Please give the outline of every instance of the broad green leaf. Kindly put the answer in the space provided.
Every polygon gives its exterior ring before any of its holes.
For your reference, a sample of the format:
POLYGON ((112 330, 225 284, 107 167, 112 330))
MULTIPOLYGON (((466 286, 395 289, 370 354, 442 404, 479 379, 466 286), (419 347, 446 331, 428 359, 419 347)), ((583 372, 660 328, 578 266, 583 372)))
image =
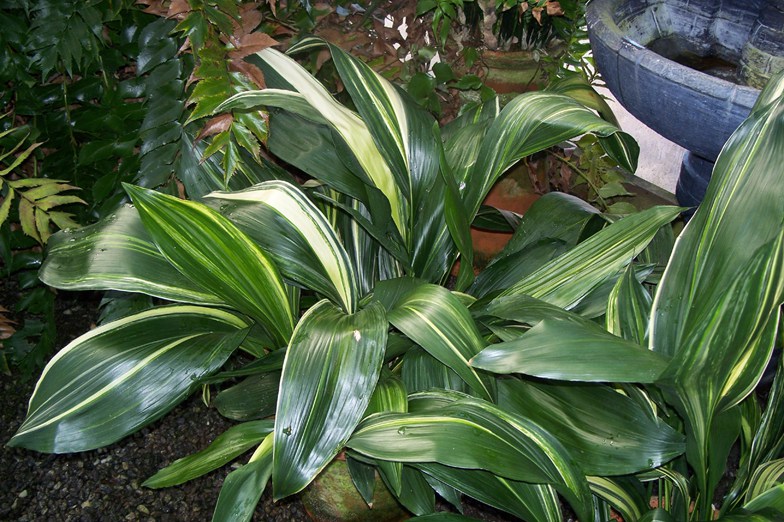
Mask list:
POLYGON ((399 330, 413 340, 434 357, 453 370, 477 393, 483 398, 494 401, 494 394, 491 379, 476 372, 469 364, 469 359, 481 351, 485 345, 467 308, 450 292, 442 287, 434 285, 420 285, 397 301, 396 305, 389 313, 389 321, 399 330))
POLYGON ((629 382, 650 383, 656 381, 666 368, 669 360, 636 344, 614 336, 600 327, 561 319, 545 319, 522 336, 513 340, 491 345, 470 360, 473 367, 497 373, 519 373, 542 378, 574 381, 607 382, 629 382))
POLYGON ((219 436, 205 449, 192 455, 177 460, 161 470, 145 481, 142 485, 153 489, 178 485, 205 474, 216 469, 233 460, 253 447, 261 443, 264 438, 273 431, 274 423, 266 420, 243 423, 230 428, 219 436))
POLYGON ((422 470, 459 491, 483 503, 511 514, 523 520, 532 520, 550 522, 562 522, 563 518, 560 507, 560 503, 556 490, 551 486, 511 480, 483 470, 462 469, 430 463, 417 465, 422 470))
POLYGON ((622 277, 618 279, 610 295, 606 312, 606 327, 608 331, 617 336, 641 345, 647 345, 648 329, 652 300, 650 294, 636 278, 634 269, 630 263, 622 277))
POLYGON ((235 521, 247 522, 251 520, 257 504, 265 488, 273 469, 273 434, 269 434, 257 449, 247 464, 230 473, 223 482, 213 515, 212 522, 235 521))
POLYGON ((611 505, 621 516, 625 522, 635 522, 639 520, 643 512, 648 509, 648 503, 649 499, 645 490, 641 487, 636 488, 630 487, 628 483, 634 480, 630 478, 626 479, 622 478, 613 479, 605 477, 588 476, 588 479, 591 490, 593 494, 611 505))
POLYGON ((221 415, 232 420, 243 421, 264 418, 275 414, 280 378, 280 372, 272 372, 249 376, 239 383, 220 392, 214 400, 213 405, 221 415))
MULTIPOLYGON (((408 402, 406 388, 402 380, 390 372, 382 371, 381 376, 374 390, 363 418, 375 413, 384 412, 406 413, 408 409, 408 402)), ((397 495, 401 495, 402 479, 402 463, 390 461, 378 461, 377 465, 383 472, 390 490, 397 495)))
POLYGON ((577 304, 582 298, 612 275, 617 273, 642 251, 660 228, 674 219, 680 212, 680 208, 663 206, 652 208, 619 220, 587 239, 506 290, 502 295, 526 294, 565 308, 570 308, 577 304))
POLYGON ((286 291, 277 268, 260 248, 228 220, 206 206, 138 187, 124 185, 135 205, 144 225, 162 254, 185 276, 212 290, 229 304, 257 320, 283 345, 290 338, 293 327, 293 320, 286 291))
POLYGON ((435 512, 435 496, 434 492, 420 470, 410 466, 403 466, 402 473, 402 482, 400 494, 396 495, 397 500, 408 510, 416 515, 421 515, 430 514, 435 512))
POLYGON ((499 406, 522 417, 529 419, 554 435, 572 454, 577 464, 586 475, 625 475, 660 466, 683 453, 685 449, 682 436, 661 420, 654 420, 633 401, 624 395, 607 386, 601 385, 577 385, 549 384, 507 379, 499 382, 499 406))
MULTIPOLYGON (((465 202, 471 216, 474 216, 482 201, 501 174, 522 158, 579 135, 593 133, 603 137, 620 133, 618 128, 595 115, 591 110, 565 95, 543 92, 533 92, 520 95, 507 104, 488 129, 469 179, 477 180, 466 187, 465 202)), ((634 150, 624 151, 629 158, 634 157, 634 150)))
POLYGON ((414 349, 408 350, 403 357, 401 364, 401 377, 409 393, 425 391, 435 388, 469 393, 470 389, 463 379, 450 368, 421 348, 417 347, 414 349))
POLYGON ((374 458, 420 464, 433 462, 459 468, 482 469, 510 479, 528 482, 552 484, 566 498, 581 518, 588 519, 587 513, 591 505, 590 495, 585 477, 579 473, 568 451, 546 431, 527 419, 506 412, 488 402, 455 392, 431 392, 423 395, 437 401, 429 409, 411 414, 377 414, 363 421, 352 436, 347 445, 354 450, 374 458))
MULTIPOLYGON (((297 103, 299 107, 309 106, 310 114, 315 110, 323 121, 328 122, 347 144, 357 161, 372 184, 386 196, 392 210, 392 217, 401 236, 405 238, 407 234, 406 202, 385 160, 379 151, 367 126, 358 115, 337 102, 327 90, 301 66, 290 58, 276 50, 268 48, 255 55, 282 76, 295 90, 298 96, 289 93, 288 100, 275 103, 291 110, 291 103, 297 103), (299 97, 300 102, 291 102, 299 97)), ((218 108, 219 111, 241 106, 252 107, 269 103, 268 100, 260 101, 264 96, 263 91, 250 91, 233 96, 218 108)), ((275 91, 276 95, 283 95, 286 91, 275 91)))
POLYGON ((46 366, 30 400, 27 417, 9 444, 49 453, 59 453, 83 451, 108 445, 161 417, 182 400, 197 386, 196 381, 218 369, 245 337, 249 324, 243 319, 228 311, 190 306, 173 306, 154 309, 101 326, 76 339, 60 351, 46 366))
MULTIPOLYGON (((745 364, 755 358, 749 351, 768 351, 770 347, 759 341, 784 299, 782 271, 782 224, 784 220, 784 190, 777 175, 784 160, 784 150, 780 146, 784 125, 781 115, 784 110, 784 77, 777 75, 764 89, 750 115, 728 140, 718 158, 703 202, 679 238, 654 300, 652 316, 650 346, 656 351, 674 356, 667 376, 672 386, 668 397, 688 424, 693 451, 689 461, 695 471, 698 487, 707 490, 711 429, 718 408, 726 404, 737 404, 749 390, 749 385, 735 387, 734 383, 743 380, 752 381, 761 375, 758 364, 745 364), (736 396, 721 395, 728 390, 740 394, 736 396)), ((700 511, 706 512, 710 498, 706 498, 700 511)))
POLYGON ((523 216, 518 227, 512 237, 492 263, 497 262, 507 256, 524 250, 544 240, 558 240, 562 241, 571 247, 577 244, 583 237, 587 228, 596 221, 604 223, 598 210, 587 202, 575 196, 559 192, 550 192, 535 201, 523 216))
POLYGON ((116 290, 141 293, 166 299, 203 304, 224 304, 221 299, 175 269, 159 251, 144 227, 135 208, 123 205, 114 213, 95 224, 75 230, 60 231, 50 238, 47 254, 39 274, 43 282, 56 288, 71 290, 116 290))
POLYGON ((276 417, 273 481, 275 498, 281 498, 301 491, 338 453, 360 420, 368 405, 382 367, 388 327, 383 307, 375 303, 353 315, 347 315, 326 301, 321 301, 306 312, 295 330, 288 348, 282 374, 276 417))
POLYGON ((335 232, 319 209, 299 190, 292 185, 279 181, 269 181, 242 191, 212 193, 206 197, 216 200, 220 206, 220 212, 258 243, 273 258, 283 274, 301 284, 331 298, 343 307, 347 313, 354 313, 357 299, 357 285, 353 267, 335 232))

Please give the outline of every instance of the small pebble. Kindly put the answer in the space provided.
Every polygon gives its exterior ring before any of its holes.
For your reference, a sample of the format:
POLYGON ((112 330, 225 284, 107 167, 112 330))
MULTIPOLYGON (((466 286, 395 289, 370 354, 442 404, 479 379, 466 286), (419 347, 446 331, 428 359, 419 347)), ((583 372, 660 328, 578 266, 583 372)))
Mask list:
POLYGON ((86 501, 84 501, 81 505, 82 508, 84 509, 88 508, 92 506, 92 503, 88 500, 86 501))
POLYGON ((150 513, 149 509, 145 506, 145 505, 141 504, 137 506, 137 510, 146 515, 149 515, 150 513))
POLYGON ((25 498, 28 496, 28 492, 26 489, 22 491, 18 494, 19 498, 25 498))

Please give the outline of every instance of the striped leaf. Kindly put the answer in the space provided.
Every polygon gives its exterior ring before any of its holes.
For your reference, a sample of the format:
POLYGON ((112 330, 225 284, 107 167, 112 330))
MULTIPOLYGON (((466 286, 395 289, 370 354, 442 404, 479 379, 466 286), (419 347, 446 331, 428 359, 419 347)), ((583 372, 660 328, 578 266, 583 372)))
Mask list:
POLYGON ((293 320, 286 291, 277 268, 257 245, 228 220, 202 204, 182 200, 143 188, 125 185, 126 190, 133 201, 147 230, 160 251, 179 272, 202 286, 209 288, 231 306, 255 319, 274 336, 279 345, 285 344, 293 329, 293 320))
POLYGON ((499 405, 506 410, 535 422, 552 434, 570 451, 578 465, 586 475, 625 475, 660 466, 685 452, 682 435, 663 422, 653 418, 628 397, 607 386, 599 385, 574 385, 552 384, 507 379, 499 382, 499 405))
POLYGON ((289 183, 278 181, 269 181, 242 191, 230 192, 214 192, 206 197, 215 200, 222 214, 227 217, 241 230, 258 243, 273 259, 283 274, 300 284, 332 299, 348 313, 354 313, 357 299, 357 284, 352 265, 334 230, 321 212, 301 191, 289 183))
POLYGON ((212 518, 213 522, 235 521, 240 522, 247 522, 251 520, 256 507, 270 477, 272 470, 272 460, 273 434, 269 434, 259 446, 247 464, 233 471, 227 476, 222 485, 212 518))
MULTIPOLYGON (((322 121, 328 122, 334 130, 348 145, 365 175, 372 185, 379 189, 389 201, 392 217, 401 236, 405 238, 408 234, 406 201, 385 159, 381 154, 367 126, 358 115, 337 102, 322 84, 295 61, 276 50, 268 48, 255 55, 288 82, 298 95, 288 95, 300 113, 311 110, 304 106, 303 101, 318 112, 322 121)), ((263 91, 248 91, 234 96, 221 105, 218 110, 242 107, 249 108, 268 103, 267 99, 262 102, 263 91)), ((277 104, 289 109, 288 100, 277 104)), ((283 91, 273 93, 277 96, 282 95, 283 91)))
POLYGON ((623 276, 617 281, 610 295, 606 311, 606 327, 608 331, 617 336, 641 345, 647 345, 648 329, 652 300, 649 293, 637 279, 633 267, 630 263, 625 271, 623 276))
POLYGON ((326 301, 321 301, 306 312, 295 330, 288 348, 282 374, 276 417, 273 481, 275 499, 299 492, 336 456, 360 420, 368 405, 382 367, 388 327, 383 307, 376 303, 350 316, 326 301))
POLYGON ((482 469, 509 479, 542 484, 552 484, 569 502, 580 518, 587 520, 591 507, 590 493, 584 476, 579 473, 566 449, 547 432, 527 419, 510 414, 487 402, 457 393, 430 392, 422 395, 433 398, 434 404, 426 410, 408 414, 377 414, 363 421, 347 444, 351 448, 373 458, 421 464, 433 462, 459 468, 482 469))
POLYGON ((273 421, 266 420, 243 423, 230 428, 219 436, 205 449, 192 455, 177 460, 145 481, 142 485, 153 489, 172 486, 181 484, 221 467, 260 443, 266 436, 272 432, 274 425, 273 421))
POLYGON ((668 359, 639 345, 615 336, 598 326, 568 320, 547 318, 518 338, 489 346, 470 360, 473 367, 501 374, 518 373, 541 378, 586 382, 628 382, 651 383, 657 380, 667 367, 668 359))
POLYGON ((122 206, 113 214, 95 224, 78 229, 59 232, 50 238, 47 254, 39 274, 42 281, 52 287, 69 290, 116 290, 141 293, 165 299, 202 304, 223 304, 222 300, 195 282, 178 272, 159 251, 143 225, 136 209, 130 206, 122 206))
POLYGON ((494 400, 493 382, 488 376, 479 374, 469 364, 469 359, 481 351, 485 344, 467 308, 447 289, 434 285, 423 284, 417 286, 398 300, 395 306, 389 313, 389 321, 399 330, 433 356, 456 373, 480 396, 490 401, 494 400))
POLYGON ((153 309, 101 326, 76 339, 60 351, 46 366, 31 397, 27 417, 9 444, 49 453, 63 453, 89 450, 111 444, 162 416, 186 397, 197 385, 197 380, 212 373, 222 365, 247 334, 248 322, 228 311, 190 306, 172 306, 153 309))
POLYGON ((619 220, 593 235, 566 253, 556 258, 532 274, 524 278, 501 294, 504 295, 525 294, 568 309, 576 305, 581 299, 611 276, 617 273, 642 251, 655 235, 659 228, 676 218, 681 210, 677 207, 661 206, 651 208, 619 220))
POLYGON ((563 518, 560 507, 560 502, 556 491, 552 486, 515 481, 482 470, 462 469, 431 463, 417 466, 423 471, 463 493, 483 503, 511 514, 523 520, 531 520, 549 522, 562 522, 563 518))
MULTIPOLYGON (((603 137, 621 133, 618 128, 600 118, 589 109, 567 96, 548 92, 531 92, 517 97, 505 106, 488 130, 469 178, 474 181, 466 186, 465 203, 472 217, 476 214, 482 201, 501 174, 522 158, 579 135, 593 133, 603 137)), ((634 151, 628 149, 621 156, 634 160, 634 151)), ((630 141, 619 140, 620 145, 629 145, 630 141)), ((625 165, 633 171, 632 164, 625 165)))
POLYGON ((589 476, 588 479, 591 490, 594 495, 608 503, 620 514, 624 522, 637 522, 648 508, 648 499, 645 495, 631 487, 625 487, 624 479, 614 479, 605 477, 589 476))
POLYGON ((773 79, 760 96, 751 114, 729 139, 716 162, 705 199, 679 238, 654 300, 652 313, 650 346, 656 351, 674 356, 666 376, 672 384, 668 398, 677 408, 689 427, 691 451, 689 460, 705 497, 698 511, 708 513, 711 494, 707 470, 718 465, 710 462, 714 418, 719 410, 740 402, 761 376, 765 361, 772 351, 772 344, 760 339, 774 337, 770 321, 778 321, 778 309, 784 298, 784 279, 782 273, 784 206, 784 190, 778 174, 784 161, 784 150, 779 145, 784 135, 784 75, 773 79))

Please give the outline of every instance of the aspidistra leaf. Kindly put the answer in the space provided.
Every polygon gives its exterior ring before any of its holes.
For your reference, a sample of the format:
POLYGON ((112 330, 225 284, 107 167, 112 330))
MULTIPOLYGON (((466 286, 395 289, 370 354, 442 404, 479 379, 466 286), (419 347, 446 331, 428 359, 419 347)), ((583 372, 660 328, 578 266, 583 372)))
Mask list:
POLYGON ((230 428, 215 439, 207 448, 194 454, 177 460, 161 470, 145 481, 142 485, 151 488, 161 488, 180 484, 205 474, 224 465, 261 442, 273 430, 274 422, 270 420, 264 420, 243 423, 230 428))
POLYGON ((238 310, 256 319, 283 345, 287 342, 293 329, 293 320, 285 288, 277 268, 256 244, 227 219, 204 205, 195 202, 182 200, 158 192, 129 185, 124 185, 138 211, 143 223, 159 250, 180 273, 208 288, 238 310))
POLYGON ((277 407, 274 449, 273 489, 275 498, 281 498, 301 491, 338 453, 360 420, 368 405, 382 367, 388 327, 383 307, 376 302, 354 314, 346 314, 324 299, 307 311, 297 325, 288 348, 284 364, 277 407))
POLYGON ((9 444, 49 453, 77 452, 102 447, 118 440, 162 416, 183 399, 197 386, 196 381, 218 369, 239 345, 247 334, 249 324, 236 314, 222 310, 191 306, 172 306, 153 309, 103 325, 81 336, 62 349, 46 366, 31 397, 27 417, 9 444))
POLYGON ((229 192, 214 192, 207 196, 220 204, 220 211, 249 236, 260 244, 276 261, 282 273, 309 288, 329 297, 342 306, 348 314, 355 310, 357 298, 357 285, 353 267, 335 232, 319 209, 299 190, 292 185, 281 181, 269 181, 241 191, 229 192))
POLYGON ((177 271, 159 251, 144 227, 135 208, 127 205, 97 223, 75 230, 61 231, 50 238, 47 254, 38 275, 42 281, 52 287, 68 290, 116 290, 141 293, 164 299, 204 304, 222 304, 223 300, 177 271))

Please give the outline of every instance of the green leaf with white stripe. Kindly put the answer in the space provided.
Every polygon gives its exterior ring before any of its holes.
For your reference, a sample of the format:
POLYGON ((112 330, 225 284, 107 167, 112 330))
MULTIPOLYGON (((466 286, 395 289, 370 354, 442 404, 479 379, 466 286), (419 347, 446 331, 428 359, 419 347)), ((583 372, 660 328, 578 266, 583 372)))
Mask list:
POLYGON ((608 331, 617 336, 631 341, 641 345, 647 345, 648 331, 652 299, 649 293, 637 279, 633 265, 629 264, 623 275, 615 284, 609 298, 606 313, 606 327, 608 331))
POLYGON ((506 379, 499 382, 499 406, 507 410, 538 424, 556 437, 570 452, 585 474, 609 476, 626 475, 660 466, 685 452, 684 437, 662 421, 652 419, 647 412, 626 396, 607 386, 601 385, 566 385, 506 379))
POLYGON ((533 484, 508 479, 483 470, 463 469, 432 463, 417 465, 423 471, 463 493, 483 503, 511 514, 523 520, 531 520, 549 522, 562 522, 563 518, 557 492, 551 485, 533 484))
POLYGON ((615 336, 598 326, 569 320, 548 318, 543 320, 519 338, 489 346, 470 360, 473 367, 501 374, 518 373, 541 378, 586 382, 625 382, 654 383, 667 368, 668 359, 637 344, 615 336))
POLYGON ((648 508, 648 499, 647 493, 635 479, 622 477, 612 478, 593 476, 587 476, 593 494, 611 505, 621 516, 625 522, 636 522, 648 508))
POLYGON ((494 400, 493 380, 488 376, 480 374, 469 365, 469 359, 481 351, 485 344, 467 308, 453 294, 443 287, 423 283, 401 297, 389 314, 389 321, 399 330, 429 353, 456 373, 480 396, 490 401, 494 400))
POLYGON ((270 420, 264 420, 243 423, 232 427, 220 435, 206 449, 175 461, 145 481, 142 485, 153 489, 178 485, 203 475, 220 467, 230 462, 253 447, 261 443, 264 438, 273 431, 274 422, 270 420))
POLYGON ((177 271, 159 251, 144 227, 135 208, 126 204, 98 223, 78 229, 56 233, 49 239, 47 254, 38 275, 42 281, 52 287, 68 290, 116 290, 145 294, 165 299, 200 304, 224 304, 221 299, 177 271))
POLYGON ((241 191, 229 192, 213 192, 206 197, 215 201, 219 211, 256 242, 275 262, 284 276, 329 298, 350 314, 355 310, 357 298, 357 286, 354 270, 347 254, 330 224, 318 208, 299 189, 288 183, 279 181, 269 181, 241 191))
MULTIPOLYGON (((401 236, 406 238, 408 234, 406 201, 385 159, 380 152, 367 126, 357 114, 351 111, 338 102, 320 82, 294 60, 274 49, 268 48, 256 54, 257 58, 264 62, 286 80, 298 95, 288 93, 288 100, 283 98, 274 104, 314 119, 313 110, 317 111, 321 120, 329 123, 334 130, 346 143, 372 185, 379 189, 389 201, 393 219, 401 236)), ((263 91, 248 91, 234 96, 222 104, 218 110, 242 107, 249 108, 272 103, 268 98, 272 95, 263 91)), ((285 91, 273 91, 274 96, 284 96, 285 91)))
POLYGON ((193 306, 172 306, 153 309, 101 326, 76 339, 60 351, 46 366, 31 397, 27 417, 9 444, 49 453, 60 453, 90 450, 110 444, 159 418, 185 398, 198 386, 197 381, 219 369, 245 337, 249 326, 245 319, 227 311, 193 306))
POLYGON ((606 280, 620 271, 637 255, 642 252, 661 227, 666 225, 679 215, 680 207, 661 206, 651 208, 619 220, 593 235, 566 253, 556 258, 503 292, 502 295, 525 294, 568 309, 576 305, 580 300, 606 280))
MULTIPOLYGON (((488 192, 502 174, 519 160, 570 138, 587 133, 608 136, 621 132, 617 127, 601 119, 589 109, 567 96, 548 92, 533 92, 518 96, 505 106, 488 130, 469 178, 472 182, 466 186, 465 201, 471 216, 475 215, 488 192)), ((621 155, 632 158, 635 151, 629 150, 621 155)), ((627 145, 631 142, 619 140, 620 145, 627 145)))
POLYGON ((275 499, 299 492, 337 455, 365 412, 382 367, 388 327, 383 307, 376 302, 352 315, 346 314, 325 299, 308 310, 297 325, 288 348, 282 374, 276 417, 273 481, 275 499))
POLYGON ((209 288, 237 310, 254 318, 282 345, 287 342, 293 329, 293 319, 286 290, 277 268, 257 245, 226 218, 202 204, 182 200, 147 189, 126 185, 126 189, 138 210, 145 227, 160 251, 179 272, 202 286, 209 288))
POLYGON ((581 519, 589 519, 592 502, 585 477, 579 472, 567 450, 545 430, 529 420, 507 412, 485 401, 455 392, 434 392, 413 396, 434 402, 427 408, 411 414, 377 414, 362 422, 346 446, 374 458, 421 464, 434 462, 458 468, 481 469, 514 480, 543 484, 551 484, 564 496, 581 519))
POLYGON ((235 521, 240 522, 247 522, 251 520, 256 507, 265 489, 271 475, 273 458, 272 452, 273 444, 273 434, 269 434, 256 450, 247 464, 233 471, 227 476, 222 485, 212 518, 213 522, 235 521))

